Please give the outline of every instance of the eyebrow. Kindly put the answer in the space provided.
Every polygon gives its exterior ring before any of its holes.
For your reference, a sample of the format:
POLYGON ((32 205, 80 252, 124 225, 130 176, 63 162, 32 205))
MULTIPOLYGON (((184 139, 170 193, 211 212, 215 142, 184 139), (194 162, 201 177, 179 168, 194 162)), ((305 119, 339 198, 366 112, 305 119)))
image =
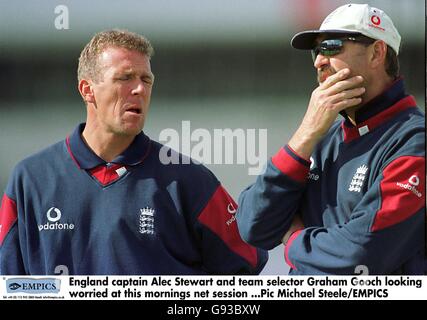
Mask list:
MULTIPOLYGON (((126 75, 136 75, 136 72, 134 70, 130 69, 126 69, 124 70, 118 71, 113 74, 114 77, 125 74, 126 75)), ((142 77, 146 78, 150 78, 150 79, 154 80, 155 77, 153 73, 151 72, 144 72, 142 75, 142 77)))

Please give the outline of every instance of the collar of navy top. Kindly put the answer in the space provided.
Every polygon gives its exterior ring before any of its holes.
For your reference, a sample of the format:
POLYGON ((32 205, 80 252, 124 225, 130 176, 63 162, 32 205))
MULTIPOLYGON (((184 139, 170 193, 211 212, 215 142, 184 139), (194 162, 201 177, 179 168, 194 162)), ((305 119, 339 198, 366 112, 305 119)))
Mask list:
POLYGON ((416 108, 416 102, 413 96, 406 95, 404 90, 403 81, 400 77, 387 89, 381 94, 370 101, 356 112, 356 127, 351 123, 347 116, 341 123, 341 127, 343 131, 343 137, 345 142, 349 142, 370 132, 376 128, 387 122, 401 112, 410 108, 416 108))
MULTIPOLYGON (((357 125, 369 119, 387 109, 392 106, 399 101, 407 96, 405 93, 403 79, 404 78, 400 77, 392 83, 384 92, 372 99, 355 112, 355 121, 357 125)), ((355 127, 350 121, 344 110, 339 113, 345 118, 345 125, 348 127, 355 127)))
MULTIPOLYGON (((96 155, 86 144, 83 140, 82 135, 83 130, 85 127, 85 123, 80 123, 75 129, 71 135, 67 137, 66 141, 68 149, 72 157, 82 169, 91 169, 101 165, 105 165, 108 163, 96 155)), ((151 140, 142 132, 137 135, 129 147, 121 154, 109 163, 121 164, 130 166, 140 164, 148 154, 151 140)))

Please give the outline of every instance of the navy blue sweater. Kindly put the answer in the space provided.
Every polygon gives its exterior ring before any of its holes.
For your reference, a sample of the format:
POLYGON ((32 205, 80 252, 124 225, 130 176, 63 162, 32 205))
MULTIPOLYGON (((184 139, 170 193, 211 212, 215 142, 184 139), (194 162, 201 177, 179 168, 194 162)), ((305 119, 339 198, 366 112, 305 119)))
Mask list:
POLYGON ((387 90, 360 109, 356 114, 356 127, 347 119, 335 123, 326 136, 316 147, 310 161, 303 159, 286 145, 269 162, 265 174, 259 176, 254 184, 243 191, 239 199, 237 219, 242 238, 254 245, 266 249, 270 249, 280 244, 282 238, 291 225, 294 215, 301 214, 305 228, 292 234, 285 248, 285 260, 291 268, 290 274, 354 274, 358 265, 367 266, 369 274, 422 274, 424 270, 425 184, 425 123, 424 116, 417 107, 414 98, 404 94, 403 81, 399 79, 387 90))
POLYGON ((258 274, 267 260, 267 253, 244 243, 240 237, 234 215, 237 206, 213 174, 203 166, 192 163, 163 165, 158 158, 162 145, 149 139, 144 133, 138 135, 128 149, 110 163, 106 163, 88 148, 80 136, 85 124, 80 124, 68 138, 20 162, 14 170, 2 200, 0 212, 0 274, 54 274, 65 266, 70 274, 139 274, 143 275, 164 274, 198 275, 209 274, 258 274))

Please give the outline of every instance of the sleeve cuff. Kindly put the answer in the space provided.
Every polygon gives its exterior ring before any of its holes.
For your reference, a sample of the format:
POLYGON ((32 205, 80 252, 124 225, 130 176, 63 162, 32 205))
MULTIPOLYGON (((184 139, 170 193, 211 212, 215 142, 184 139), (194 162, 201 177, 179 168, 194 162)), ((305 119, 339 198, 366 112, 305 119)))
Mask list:
POLYGON ((290 268, 297 270, 297 269, 295 266, 291 261, 289 257, 289 250, 292 243, 299 235, 303 230, 304 229, 300 229, 292 233, 292 234, 286 243, 284 252, 285 258, 286 263, 290 266, 290 268))
POLYGON ((277 154, 272 157, 272 162, 276 168, 277 168, 284 174, 297 181, 302 183, 306 181, 309 171, 310 166, 310 162, 302 158, 293 151, 289 146, 284 146, 286 147, 281 148, 277 154))

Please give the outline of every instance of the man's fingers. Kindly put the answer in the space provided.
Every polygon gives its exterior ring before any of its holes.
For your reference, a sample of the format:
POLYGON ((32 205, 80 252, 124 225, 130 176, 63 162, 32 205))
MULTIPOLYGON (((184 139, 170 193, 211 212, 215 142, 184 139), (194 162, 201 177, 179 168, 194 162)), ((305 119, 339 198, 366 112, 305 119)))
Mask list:
POLYGON ((363 82, 363 77, 359 76, 355 76, 348 78, 351 72, 349 68, 345 68, 328 77, 319 87, 320 90, 328 93, 326 94, 332 95, 348 89, 356 88, 361 86, 363 82))
POLYGON ((335 103, 335 107, 338 112, 339 112, 350 107, 352 107, 358 105, 362 102, 362 99, 359 97, 354 97, 356 98, 346 99, 339 102, 335 103))
POLYGON ((347 99, 351 99, 356 97, 360 97, 361 95, 365 93, 366 89, 363 87, 358 87, 360 88, 351 89, 340 92, 331 97, 332 98, 331 102, 334 103, 336 103, 347 99))
POLYGON ((360 88, 363 84, 363 78, 360 76, 356 76, 351 78, 340 81, 336 83, 327 89, 326 92, 330 95, 334 95, 343 91, 356 88, 360 88))
POLYGON ((324 82, 320 84, 320 88, 324 90, 329 88, 340 81, 345 80, 350 74, 350 69, 346 68, 345 68, 328 77, 324 82))

